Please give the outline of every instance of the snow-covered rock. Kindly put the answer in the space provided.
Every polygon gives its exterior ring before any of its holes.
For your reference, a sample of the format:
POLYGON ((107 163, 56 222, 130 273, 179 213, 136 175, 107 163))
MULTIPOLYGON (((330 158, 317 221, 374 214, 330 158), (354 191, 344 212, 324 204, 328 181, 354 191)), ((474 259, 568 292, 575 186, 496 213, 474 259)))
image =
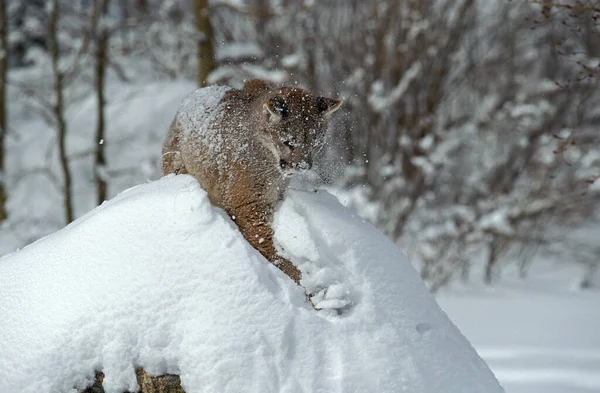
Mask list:
POLYGON ((486 393, 503 392, 493 374, 435 302, 402 252, 376 229, 342 207, 334 197, 324 192, 314 193, 290 190, 276 218, 276 235, 282 250, 303 270, 303 284, 323 309, 317 312, 306 299, 304 291, 250 247, 226 214, 212 205, 196 181, 190 176, 171 176, 123 192, 60 231, 0 260, 0 393, 65 392, 91 384, 96 369, 105 372, 104 387, 107 393, 137 389, 134 368, 142 367, 151 374, 179 374, 186 392, 343 392, 486 393))

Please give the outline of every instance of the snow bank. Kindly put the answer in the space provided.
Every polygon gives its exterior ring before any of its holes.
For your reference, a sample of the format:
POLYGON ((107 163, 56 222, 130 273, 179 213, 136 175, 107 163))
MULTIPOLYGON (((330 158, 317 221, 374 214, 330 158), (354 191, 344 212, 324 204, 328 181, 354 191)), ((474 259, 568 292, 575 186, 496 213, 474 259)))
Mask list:
POLYGON ((299 264, 304 273, 303 283, 321 302, 322 312, 312 309, 302 290, 248 245, 224 212, 211 206, 205 193, 190 176, 172 176, 125 191, 60 231, 0 260, 0 392, 63 392, 92 383, 94 369, 104 371, 106 393, 137 389, 133 370, 141 365, 151 374, 178 373, 187 392, 419 392, 503 392, 492 373, 434 301, 403 254, 377 230, 346 210, 330 194, 290 191, 276 218, 277 237, 284 252, 299 264))

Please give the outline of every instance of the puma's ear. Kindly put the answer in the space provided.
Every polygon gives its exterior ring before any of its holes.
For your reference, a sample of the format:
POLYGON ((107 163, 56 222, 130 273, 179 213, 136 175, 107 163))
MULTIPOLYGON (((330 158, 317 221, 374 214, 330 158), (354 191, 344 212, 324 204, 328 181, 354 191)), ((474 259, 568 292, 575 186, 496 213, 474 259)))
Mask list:
POLYGON ((251 80, 250 80, 244 85, 243 90, 247 93, 254 94, 258 95, 269 91, 270 87, 265 81, 257 79, 253 79, 251 80))
POLYGON ((283 117, 287 110, 287 105, 283 97, 277 95, 270 98, 263 106, 264 109, 269 116, 271 121, 279 121, 283 117))
POLYGON ((329 115, 339 109, 343 103, 343 100, 336 99, 324 97, 317 97, 316 102, 317 107, 320 113, 324 115, 329 115))

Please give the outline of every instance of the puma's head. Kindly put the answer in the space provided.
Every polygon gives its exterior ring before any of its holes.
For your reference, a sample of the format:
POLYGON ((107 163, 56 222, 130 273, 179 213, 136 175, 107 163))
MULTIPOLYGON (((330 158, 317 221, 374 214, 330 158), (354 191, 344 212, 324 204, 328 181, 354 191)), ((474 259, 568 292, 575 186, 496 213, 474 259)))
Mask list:
POLYGON ((262 111, 265 140, 269 144, 268 148, 272 150, 278 160, 281 171, 288 177, 296 171, 310 169, 313 163, 312 156, 313 151, 317 151, 322 147, 329 117, 332 113, 339 109, 343 101, 331 98, 312 96, 303 89, 295 88, 282 88, 271 93, 263 100, 262 111))

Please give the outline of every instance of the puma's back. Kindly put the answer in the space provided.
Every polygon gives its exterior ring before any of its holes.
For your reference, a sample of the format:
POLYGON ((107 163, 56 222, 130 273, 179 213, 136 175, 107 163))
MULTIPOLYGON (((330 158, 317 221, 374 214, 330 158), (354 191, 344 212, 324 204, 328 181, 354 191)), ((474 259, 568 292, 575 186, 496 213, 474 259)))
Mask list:
MULTIPOLYGON (((295 172, 309 169, 312 165, 312 154, 321 147, 326 129, 329 115, 339 108, 341 101, 323 97, 316 97, 299 88, 283 88, 273 89, 261 80, 251 80, 241 90, 216 86, 198 89, 184 100, 170 127, 169 134, 163 148, 162 174, 189 174, 195 177, 207 192, 212 203, 226 210, 239 226, 246 239, 273 263, 277 259, 272 241, 271 219, 277 203, 282 197, 291 176, 295 172)), ((298 282, 300 274, 296 271, 293 278, 298 282)))
POLYGON ((192 174, 209 194, 211 201, 215 203, 214 197, 220 194, 211 192, 218 181, 218 173, 211 169, 215 166, 215 161, 221 158, 223 154, 215 154, 223 138, 216 128, 223 113, 221 100, 229 88, 222 86, 212 86, 197 90, 184 99, 170 127, 168 136, 163 146, 162 165, 163 175, 172 174, 192 174))

